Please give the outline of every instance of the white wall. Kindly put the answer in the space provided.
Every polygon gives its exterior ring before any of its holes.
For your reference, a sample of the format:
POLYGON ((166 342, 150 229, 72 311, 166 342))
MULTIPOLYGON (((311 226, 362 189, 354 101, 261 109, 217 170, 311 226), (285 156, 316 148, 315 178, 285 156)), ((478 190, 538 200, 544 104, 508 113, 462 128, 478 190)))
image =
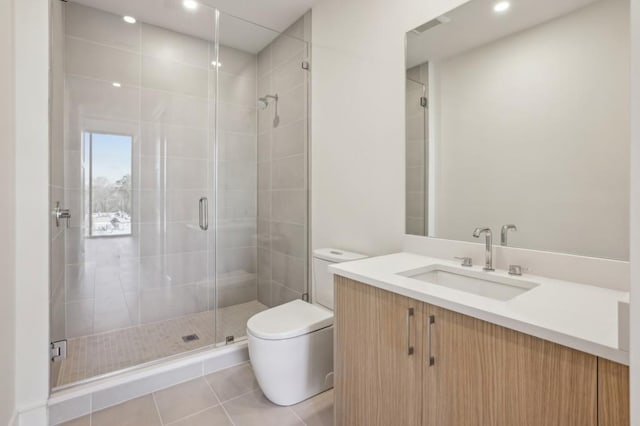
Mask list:
MULTIPOLYGON (((318 0, 313 8, 312 145, 312 229, 313 247, 339 245, 373 254, 397 250, 402 237, 404 216, 404 104, 404 32, 464 3, 458 0, 318 0)), ((633 120, 633 175, 632 246, 632 299, 640 305, 640 227, 640 143, 640 119, 633 120)), ((632 330, 632 401, 640 399, 640 333, 636 326, 632 330)), ((640 75, 640 28, 635 24, 633 30, 634 76, 640 75)), ((631 117, 640 117, 640 85, 636 78, 633 89, 634 101, 631 117)), ((640 0, 632 0, 634 22, 640 22, 640 0)), ((634 425, 640 425, 640 404, 632 404, 634 425)), ((640 324, 640 310, 632 308, 632 324, 640 324)))
POLYGON ((629 0, 603 0, 541 25, 432 64, 438 70, 435 83, 439 94, 433 122, 438 130, 436 172, 436 237, 473 242, 472 231, 476 226, 488 226, 497 231, 505 223, 516 223, 520 231, 509 236, 514 247, 624 260, 628 260, 629 214, 629 0), (606 232, 593 232, 594 227, 606 228, 606 232))
POLYGON ((631 38, 632 42, 631 75, 633 76, 631 86, 631 115, 632 119, 631 126, 631 229, 630 237, 631 249, 630 257, 631 261, 631 318, 630 323, 631 359, 631 422, 633 426, 640 425, 640 368, 640 220, 640 117, 640 79, 636 76, 640 76, 640 24, 640 0, 631 0, 631 38))
POLYGON ((405 189, 404 94, 405 90, 404 39, 406 31, 463 3, 459 0, 349 0, 318 0, 313 8, 312 133, 312 171, 311 175, 312 207, 312 248, 333 246, 374 255, 401 250, 405 225, 405 189))
POLYGON ((46 402, 49 390, 48 357, 49 334, 48 285, 48 208, 48 136, 48 81, 49 59, 49 31, 48 0, 15 1, 14 17, 15 23, 16 166, 15 181, 16 185, 15 220, 16 320, 16 404, 20 414, 19 425, 43 425, 46 420, 46 402))
POLYGON ((0 155, 0 195, 3 207, 0 211, 0 221, 3 225, 0 229, 0 340, 7 343, 4 350, 0 351, 0 363, 2 370, 0 377, 0 424, 8 424, 14 411, 15 393, 15 354, 12 349, 15 338, 15 318, 14 231, 15 215, 13 209, 5 207, 13 205, 15 200, 14 179, 14 153, 15 149, 14 128, 14 72, 13 67, 14 63, 13 12, 13 0, 1 0, 0 5, 0 56, 4 59, 0 64, 0 91, 3 95, 0 99, 0 155))

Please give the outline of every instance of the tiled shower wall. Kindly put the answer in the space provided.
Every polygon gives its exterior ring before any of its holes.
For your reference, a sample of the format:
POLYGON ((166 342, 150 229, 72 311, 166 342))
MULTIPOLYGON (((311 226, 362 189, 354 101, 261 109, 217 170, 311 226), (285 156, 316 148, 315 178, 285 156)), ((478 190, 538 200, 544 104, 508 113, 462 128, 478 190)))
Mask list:
POLYGON ((219 61, 222 65, 218 70, 218 91, 219 120, 217 168, 218 172, 218 193, 216 271, 218 294, 218 307, 225 307, 257 299, 257 133, 257 110, 256 105, 257 77, 257 57, 258 56, 220 45, 219 61))
POLYGON ((406 233, 413 235, 419 235, 426 236, 428 231, 426 200, 427 194, 427 156, 428 138, 426 121, 427 117, 426 110, 420 103, 420 98, 429 94, 425 90, 428 86, 428 64, 422 64, 407 70, 407 77, 413 81, 407 81, 406 86, 406 183, 407 190, 406 207, 406 233), (423 83, 423 86, 415 82, 423 83))
POLYGON ((259 111, 258 122, 258 300, 268 306, 274 306, 301 297, 307 290, 308 165, 307 160, 308 153, 307 134, 308 126, 307 93, 309 73, 302 68, 302 62, 309 60, 307 43, 310 39, 310 13, 309 12, 258 54, 258 96, 262 97, 268 94, 278 95, 277 110, 279 116, 276 120, 276 104, 272 99, 268 107, 259 111))
MULTIPOLYGON (((214 166, 218 166, 220 213, 218 277, 222 285, 218 303, 224 306, 256 299, 257 294, 255 225, 256 221, 256 127, 255 94, 256 56, 221 46, 221 61, 225 71, 220 76, 220 156, 214 161, 214 112, 215 76, 213 43, 142 23, 125 24, 121 17, 73 3, 66 3, 66 62, 65 197, 74 217, 66 239, 66 337, 72 337, 96 333, 213 309, 215 304, 212 274, 214 251, 214 166), (131 237, 85 238, 87 224, 81 218, 83 196, 82 183, 87 177, 82 165, 81 131, 90 131, 131 135, 133 139, 133 221, 131 237), (209 233, 198 228, 198 201, 203 195, 209 199, 209 233), (122 84, 119 88, 111 86, 114 80, 122 84)), ((210 10, 212 35, 214 28, 214 12, 210 10)))

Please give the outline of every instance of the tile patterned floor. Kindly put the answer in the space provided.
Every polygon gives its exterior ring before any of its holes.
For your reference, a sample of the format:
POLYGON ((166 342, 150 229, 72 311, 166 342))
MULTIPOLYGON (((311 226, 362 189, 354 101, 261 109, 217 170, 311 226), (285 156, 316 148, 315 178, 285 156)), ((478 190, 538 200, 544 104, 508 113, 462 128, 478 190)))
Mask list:
POLYGON ((63 424, 67 426, 117 426, 121 425, 134 426, 257 426, 333 426, 333 389, 291 407, 281 407, 273 404, 267 400, 259 389, 250 365, 246 363, 210 375, 168 388, 80 418, 63 424))
POLYGON ((251 316, 268 308, 256 300, 249 302, 218 309, 216 333, 213 326, 216 322, 216 315, 214 311, 208 311, 178 318, 68 340, 67 359, 61 363, 57 386, 61 386, 82 380, 206 346, 216 343, 216 334, 219 341, 224 341, 224 336, 233 335, 237 338, 245 335, 246 323, 251 316), (200 339, 184 343, 182 336, 197 334, 200 339))

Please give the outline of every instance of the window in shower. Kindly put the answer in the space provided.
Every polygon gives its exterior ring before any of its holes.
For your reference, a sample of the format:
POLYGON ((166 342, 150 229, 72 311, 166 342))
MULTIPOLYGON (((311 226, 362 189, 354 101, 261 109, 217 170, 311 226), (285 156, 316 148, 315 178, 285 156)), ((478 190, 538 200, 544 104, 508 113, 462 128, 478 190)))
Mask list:
POLYGON ((132 136, 102 133, 87 132, 85 136, 85 153, 88 157, 89 186, 88 203, 90 210, 89 218, 90 222, 90 237, 124 236, 131 235, 132 207, 132 136))

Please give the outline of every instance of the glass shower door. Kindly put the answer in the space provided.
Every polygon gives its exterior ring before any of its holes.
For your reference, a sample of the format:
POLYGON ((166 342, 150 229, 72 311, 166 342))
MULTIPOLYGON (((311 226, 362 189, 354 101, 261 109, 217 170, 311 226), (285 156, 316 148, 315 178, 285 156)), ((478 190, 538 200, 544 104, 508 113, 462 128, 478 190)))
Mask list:
POLYGON ((220 12, 218 31, 217 84, 216 108, 217 112, 217 183, 216 246, 215 250, 217 339, 220 343, 233 341, 246 336, 246 323, 251 316, 263 310, 289 301, 308 297, 308 116, 309 46, 310 14, 303 16, 282 34, 220 12))
POLYGON ((65 92, 51 97, 56 111, 64 111, 63 171, 63 188, 52 195, 71 211, 70 229, 65 229, 64 284, 53 309, 64 314, 53 317, 52 335, 68 341, 67 359, 53 368, 52 387, 61 387, 215 343, 215 291, 213 270, 215 239, 214 215, 215 65, 215 10, 201 5, 194 11, 185 10, 180 0, 160 2, 153 15, 145 14, 137 2, 125 2, 117 14, 71 2, 61 4, 60 35, 51 48, 57 62, 65 63, 64 70, 54 76, 65 92), (123 21, 123 15, 136 15, 139 21, 132 23, 123 21), (146 22, 141 16, 150 16, 156 21, 146 22))
POLYGON ((406 186, 407 190, 406 205, 406 234, 426 236, 428 229, 428 145, 427 122, 427 65, 415 67, 409 70, 406 82, 406 186))

